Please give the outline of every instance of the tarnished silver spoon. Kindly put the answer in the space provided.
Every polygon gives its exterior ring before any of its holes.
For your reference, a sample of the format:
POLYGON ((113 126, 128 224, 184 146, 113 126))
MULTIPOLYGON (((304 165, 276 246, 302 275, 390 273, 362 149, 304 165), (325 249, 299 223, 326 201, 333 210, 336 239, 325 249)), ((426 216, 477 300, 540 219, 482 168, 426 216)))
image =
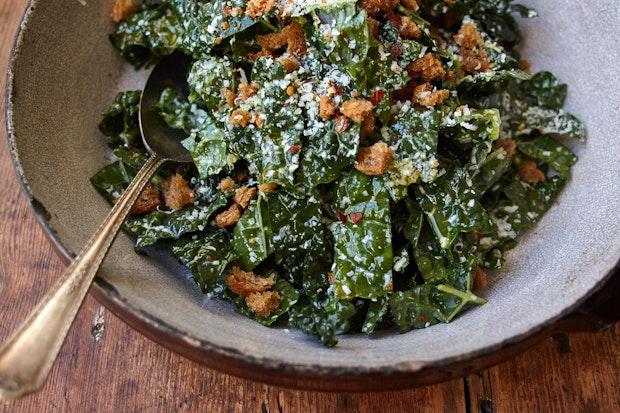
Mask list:
POLYGON ((99 268, 130 210, 141 192, 163 163, 170 161, 185 163, 193 160, 180 142, 182 137, 179 132, 167 127, 157 112, 156 105, 164 88, 173 87, 182 93, 186 87, 186 75, 191 60, 178 52, 162 59, 154 68, 145 86, 140 103, 140 128, 143 141, 151 156, 116 203, 104 222, 52 288, 9 339, 0 347, 0 396, 7 398, 17 398, 37 390, 42 387, 82 303, 99 268))

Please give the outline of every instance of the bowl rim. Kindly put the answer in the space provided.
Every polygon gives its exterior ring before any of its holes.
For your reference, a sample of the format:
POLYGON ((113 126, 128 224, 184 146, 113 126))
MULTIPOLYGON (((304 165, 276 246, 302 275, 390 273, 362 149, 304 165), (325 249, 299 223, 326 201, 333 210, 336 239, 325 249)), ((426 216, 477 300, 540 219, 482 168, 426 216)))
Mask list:
MULTIPOLYGON (((262 358, 242 353, 232 347, 222 346, 197 338, 134 306, 120 295, 113 286, 97 276, 90 291, 98 301, 131 327, 158 344, 211 368, 248 379, 293 388, 329 391, 351 391, 392 390, 439 382, 491 366, 505 359, 501 354, 516 355, 544 337, 554 324, 572 312, 603 287, 615 273, 620 272, 620 258, 605 275, 600 278, 595 286, 557 315, 523 333, 473 351, 431 362, 401 362, 388 367, 374 367, 354 366, 338 367, 315 364, 294 364, 270 358, 262 358), (327 380, 329 385, 317 383, 327 380)), ((45 207, 32 193, 19 159, 13 121, 13 98, 15 75, 15 67, 24 43, 31 15, 39 0, 28 0, 15 36, 8 60, 4 98, 6 127, 9 150, 15 172, 23 192, 26 196, 37 220, 55 251, 67 265, 75 255, 63 242, 50 223, 50 216, 45 207)))

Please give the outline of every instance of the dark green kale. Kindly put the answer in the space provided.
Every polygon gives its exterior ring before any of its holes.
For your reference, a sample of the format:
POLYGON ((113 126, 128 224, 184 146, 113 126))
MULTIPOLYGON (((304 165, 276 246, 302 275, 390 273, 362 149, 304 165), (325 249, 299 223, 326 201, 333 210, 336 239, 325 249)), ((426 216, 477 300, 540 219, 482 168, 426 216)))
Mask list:
POLYGON ((336 199, 338 203, 335 207, 341 220, 332 224, 331 229, 334 239, 334 248, 335 252, 333 269, 335 278, 335 293, 338 298, 349 299, 355 297, 377 299, 389 293, 392 289, 392 273, 393 259, 389 192, 381 179, 369 177, 358 172, 352 172, 338 183, 336 199))
POLYGON ((100 131, 105 135, 109 137, 109 145, 114 148, 121 145, 141 147, 142 143, 140 135, 139 122, 138 116, 141 91, 128 91, 118 93, 113 103, 103 114, 99 126, 100 131))
MULTIPOLYGON (((531 75, 522 71, 516 47, 521 37, 515 16, 534 17, 537 13, 510 0, 420 0, 418 11, 399 3, 389 12, 379 12, 354 0, 279 2, 255 14, 244 0, 147 0, 110 35, 112 43, 131 64, 139 68, 177 50, 194 59, 188 77, 189 95, 185 98, 166 88, 157 106, 162 118, 172 128, 185 131, 184 145, 191 153, 195 166, 181 171, 196 194, 195 202, 178 211, 160 210, 130 220, 126 227, 137 236, 138 248, 166 240, 204 293, 234 302, 241 313, 266 326, 288 319, 288 324, 318 338, 326 347, 337 344, 336 336, 349 332, 371 333, 392 325, 402 332, 452 320, 468 307, 486 302, 474 292, 473 275, 482 268, 501 268, 505 252, 516 245, 518 236, 533 226, 549 209, 568 180, 577 156, 555 138, 586 139, 585 126, 573 115, 563 111, 568 88, 547 71, 531 75), (268 314, 255 310, 249 297, 235 294, 226 282, 235 267, 274 279, 280 305, 268 314), (488 59, 489 66, 475 71, 464 64, 464 46, 454 37, 464 24, 473 24, 481 33, 475 49, 488 59), (425 82, 433 90, 447 90, 447 98, 433 107, 420 107, 414 89, 425 82), (216 228, 213 217, 226 208, 237 208, 241 218, 229 229, 216 228), (372 104, 372 115, 352 116, 343 106, 352 98, 372 104), (303 40, 281 31, 294 21, 302 28, 307 44, 291 54, 291 43, 303 40), (235 189, 255 186, 259 196, 248 205, 236 205, 235 189), (442 68, 416 68, 410 65, 429 53, 435 55, 442 68), (545 179, 535 184, 524 182, 523 167, 535 167, 545 179), (357 160, 377 165, 377 176, 365 175, 355 169, 357 160), (390 151, 359 153, 377 143, 385 143, 390 151), (267 34, 276 46, 262 48, 267 34), (439 75, 425 80, 426 69, 439 75)), ((139 90, 119 94, 99 124, 117 160, 91 178, 92 185, 113 203, 147 160, 138 125, 139 90)), ((152 182, 160 188, 169 171, 163 169, 152 182)))
POLYGON ((172 250, 176 257, 185 265, 189 268, 195 281, 205 293, 212 293, 217 296, 221 296, 226 288, 224 276, 229 264, 235 260, 236 256, 225 234, 220 231, 213 231, 202 237, 189 240, 179 240, 173 245, 172 250))
POLYGON ((294 327, 299 329, 308 334, 318 337, 323 344, 327 346, 332 347, 337 344, 336 336, 347 332, 350 326, 348 321, 356 314, 356 308, 351 302, 339 300, 334 297, 331 297, 321 302, 309 299, 300 300, 296 305, 292 307, 289 316, 289 324, 294 327))
POLYGON ((149 64, 159 57, 170 54, 179 46, 179 41, 183 33, 181 24, 178 15, 174 13, 167 3, 163 3, 131 15, 128 19, 120 23, 115 33, 110 35, 110 40, 114 46, 125 59, 137 68, 149 64))

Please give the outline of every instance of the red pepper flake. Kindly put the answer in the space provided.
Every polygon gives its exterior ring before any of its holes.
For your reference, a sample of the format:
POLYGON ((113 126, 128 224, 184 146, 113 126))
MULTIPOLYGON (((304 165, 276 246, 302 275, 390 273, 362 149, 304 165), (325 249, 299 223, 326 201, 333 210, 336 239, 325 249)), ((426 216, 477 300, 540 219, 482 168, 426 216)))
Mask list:
POLYGON ((338 85, 333 85, 336 95, 341 96, 344 94, 344 89, 338 85))
POLYGON ((383 99, 385 95, 385 93, 383 90, 379 89, 380 90, 375 91, 371 97, 370 99, 371 103, 375 106, 379 104, 383 99))
POLYGON ((346 131, 349 127, 351 123, 351 120, 347 117, 343 115, 339 115, 335 120, 335 129, 337 133, 342 133, 346 131))
POLYGON ((336 215, 337 219, 343 224, 347 223, 347 216, 340 212, 337 212, 336 215))
POLYGON ((301 145, 297 144, 293 145, 287 151, 292 154, 297 154, 299 153, 301 149, 301 145))
POLYGON ((425 319, 425 318, 424 314, 420 314, 418 318, 420 321, 424 321, 425 319))
POLYGON ((364 216, 363 212, 355 212, 348 215, 353 224, 357 224, 362 220, 364 216))
POLYGON ((474 232, 474 235, 477 240, 481 240, 483 238, 483 234, 482 234, 479 232, 474 232))

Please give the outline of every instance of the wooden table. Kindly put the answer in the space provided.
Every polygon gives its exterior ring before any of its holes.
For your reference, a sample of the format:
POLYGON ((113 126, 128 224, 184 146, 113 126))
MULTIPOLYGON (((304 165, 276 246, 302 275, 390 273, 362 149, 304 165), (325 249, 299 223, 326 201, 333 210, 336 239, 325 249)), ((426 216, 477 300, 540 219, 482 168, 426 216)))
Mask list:
MULTIPOLYGON (((620 325, 601 333, 565 335, 547 340, 515 359, 471 376, 428 387, 396 392, 353 394, 330 394, 289 390, 247 381, 201 367, 155 344, 131 329, 90 297, 84 305, 45 387, 40 393, 16 402, 0 402, 0 412, 43 412, 218 411, 302 412, 321 411, 365 411, 528 412, 605 412, 620 411, 620 325)), ((0 117, 0 186, 2 193, 0 204, 0 340, 4 340, 30 310, 64 268, 38 225, 13 172, 5 137, 4 108, 0 117)), ((9 52, 26 0, 0 1, 0 89, 4 92, 4 76, 9 52)))

